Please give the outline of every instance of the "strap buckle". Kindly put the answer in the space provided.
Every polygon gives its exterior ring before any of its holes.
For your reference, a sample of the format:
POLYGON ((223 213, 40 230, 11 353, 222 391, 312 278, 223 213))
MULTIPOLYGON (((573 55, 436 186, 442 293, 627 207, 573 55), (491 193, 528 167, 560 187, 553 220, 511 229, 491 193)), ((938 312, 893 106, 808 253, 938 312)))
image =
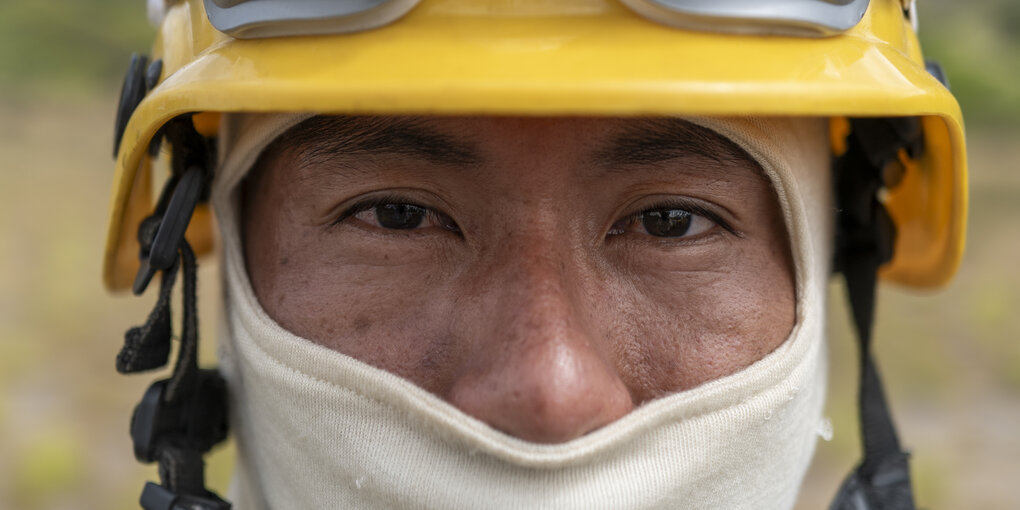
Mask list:
POLYGON ((131 436, 133 441, 135 457, 141 462, 150 463, 158 460, 159 450, 165 441, 170 441, 176 446, 204 453, 227 437, 228 421, 226 386, 221 376, 214 370, 199 370, 196 374, 197 379, 193 390, 168 400, 168 389, 171 379, 158 380, 150 386, 135 409, 131 423, 131 436))
POLYGON ((184 495, 178 494, 158 484, 151 482, 147 482, 144 488, 139 501, 142 508, 146 510, 231 510, 231 505, 211 492, 204 496, 184 495))
POLYGON ((145 291, 156 271, 168 269, 177 259, 177 253, 195 209, 203 194, 205 181, 205 174, 199 166, 191 167, 173 183, 173 192, 156 228, 151 234, 151 239, 140 239, 142 247, 140 256, 141 264, 133 285, 133 294, 140 295, 145 291))
POLYGON ((131 434, 136 458, 144 464, 159 461, 163 486, 149 481, 141 493, 140 504, 145 510, 229 510, 231 505, 204 487, 201 455, 226 438, 228 429, 227 395, 225 382, 216 370, 200 370, 194 373, 194 383, 185 390, 172 391, 173 378, 160 380, 151 385, 134 411, 131 423, 131 434))
POLYGON ((878 466, 874 473, 869 476, 862 472, 860 466, 845 479, 829 510, 906 510, 914 508, 908 464, 909 455, 903 452, 886 457, 878 466))

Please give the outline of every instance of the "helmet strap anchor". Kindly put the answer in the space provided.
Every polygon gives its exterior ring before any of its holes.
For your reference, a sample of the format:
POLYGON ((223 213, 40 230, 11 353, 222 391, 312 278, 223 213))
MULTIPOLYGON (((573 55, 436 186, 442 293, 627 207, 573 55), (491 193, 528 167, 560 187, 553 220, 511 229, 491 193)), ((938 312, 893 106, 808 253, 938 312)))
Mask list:
POLYGON ((908 465, 909 454, 902 450, 886 399, 877 367, 871 352, 875 296, 879 267, 892 259, 896 227, 879 197, 882 188, 896 184, 884 182, 883 168, 903 150, 915 158, 923 148, 920 121, 916 118, 854 119, 846 153, 835 162, 839 213, 835 268, 844 275, 860 350, 860 376, 858 398, 863 460, 844 481, 829 510, 911 510, 915 508, 908 465))

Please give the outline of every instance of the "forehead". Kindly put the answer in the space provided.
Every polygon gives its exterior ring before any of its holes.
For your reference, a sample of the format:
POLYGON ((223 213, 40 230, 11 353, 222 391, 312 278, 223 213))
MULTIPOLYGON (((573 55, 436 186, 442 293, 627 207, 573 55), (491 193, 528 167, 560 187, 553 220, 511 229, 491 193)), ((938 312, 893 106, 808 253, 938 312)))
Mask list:
POLYGON ((759 176, 764 178, 756 161, 735 143, 709 129, 680 118, 577 118, 378 116, 318 116, 306 120, 289 130, 270 145, 266 153, 290 152, 304 164, 313 165, 341 158, 391 156, 416 158, 444 166, 475 166, 510 152, 530 152, 584 159, 587 164, 606 170, 643 165, 653 165, 681 158, 696 158, 713 167, 743 166, 752 168, 759 176))

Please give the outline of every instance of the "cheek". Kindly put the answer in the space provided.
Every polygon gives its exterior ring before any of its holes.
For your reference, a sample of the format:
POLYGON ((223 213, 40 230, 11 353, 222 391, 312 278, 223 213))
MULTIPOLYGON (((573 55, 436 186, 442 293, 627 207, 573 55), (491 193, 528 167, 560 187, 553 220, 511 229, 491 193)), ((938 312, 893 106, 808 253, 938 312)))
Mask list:
POLYGON ((422 245, 410 250, 395 247, 383 249, 376 243, 370 248, 354 243, 338 243, 332 234, 319 228, 289 224, 281 225, 272 247, 249 258, 253 284, 259 301, 273 319, 290 332, 405 378, 434 393, 441 393, 447 386, 460 349, 452 344, 448 319, 451 315, 450 303, 439 298, 449 294, 442 265, 434 262, 444 258, 442 246, 422 245))
POLYGON ((774 254, 769 243, 751 243, 741 246, 747 240, 735 243, 734 248, 713 254, 710 271, 663 271, 660 264, 647 264, 639 276, 616 280, 608 294, 617 296, 619 308, 610 330, 620 373, 628 377, 634 400, 641 402, 693 387, 736 372, 760 359, 780 345, 788 336, 794 322, 795 299, 792 275, 784 253, 774 254))

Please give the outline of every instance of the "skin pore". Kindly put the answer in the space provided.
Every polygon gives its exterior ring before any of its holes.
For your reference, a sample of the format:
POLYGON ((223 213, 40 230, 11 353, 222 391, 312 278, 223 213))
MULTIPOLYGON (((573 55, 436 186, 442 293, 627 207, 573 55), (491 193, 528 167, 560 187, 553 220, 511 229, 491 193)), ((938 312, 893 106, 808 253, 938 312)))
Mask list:
POLYGON ((677 119, 453 117, 346 117, 312 117, 268 146, 243 184, 243 231, 245 257, 255 294, 270 317, 293 333, 410 380, 492 427, 525 440, 548 443, 566 442, 616 420, 640 404, 736 372, 770 353, 788 337, 795 320, 794 279, 789 244, 775 192, 758 164, 732 142, 708 130, 677 119))

